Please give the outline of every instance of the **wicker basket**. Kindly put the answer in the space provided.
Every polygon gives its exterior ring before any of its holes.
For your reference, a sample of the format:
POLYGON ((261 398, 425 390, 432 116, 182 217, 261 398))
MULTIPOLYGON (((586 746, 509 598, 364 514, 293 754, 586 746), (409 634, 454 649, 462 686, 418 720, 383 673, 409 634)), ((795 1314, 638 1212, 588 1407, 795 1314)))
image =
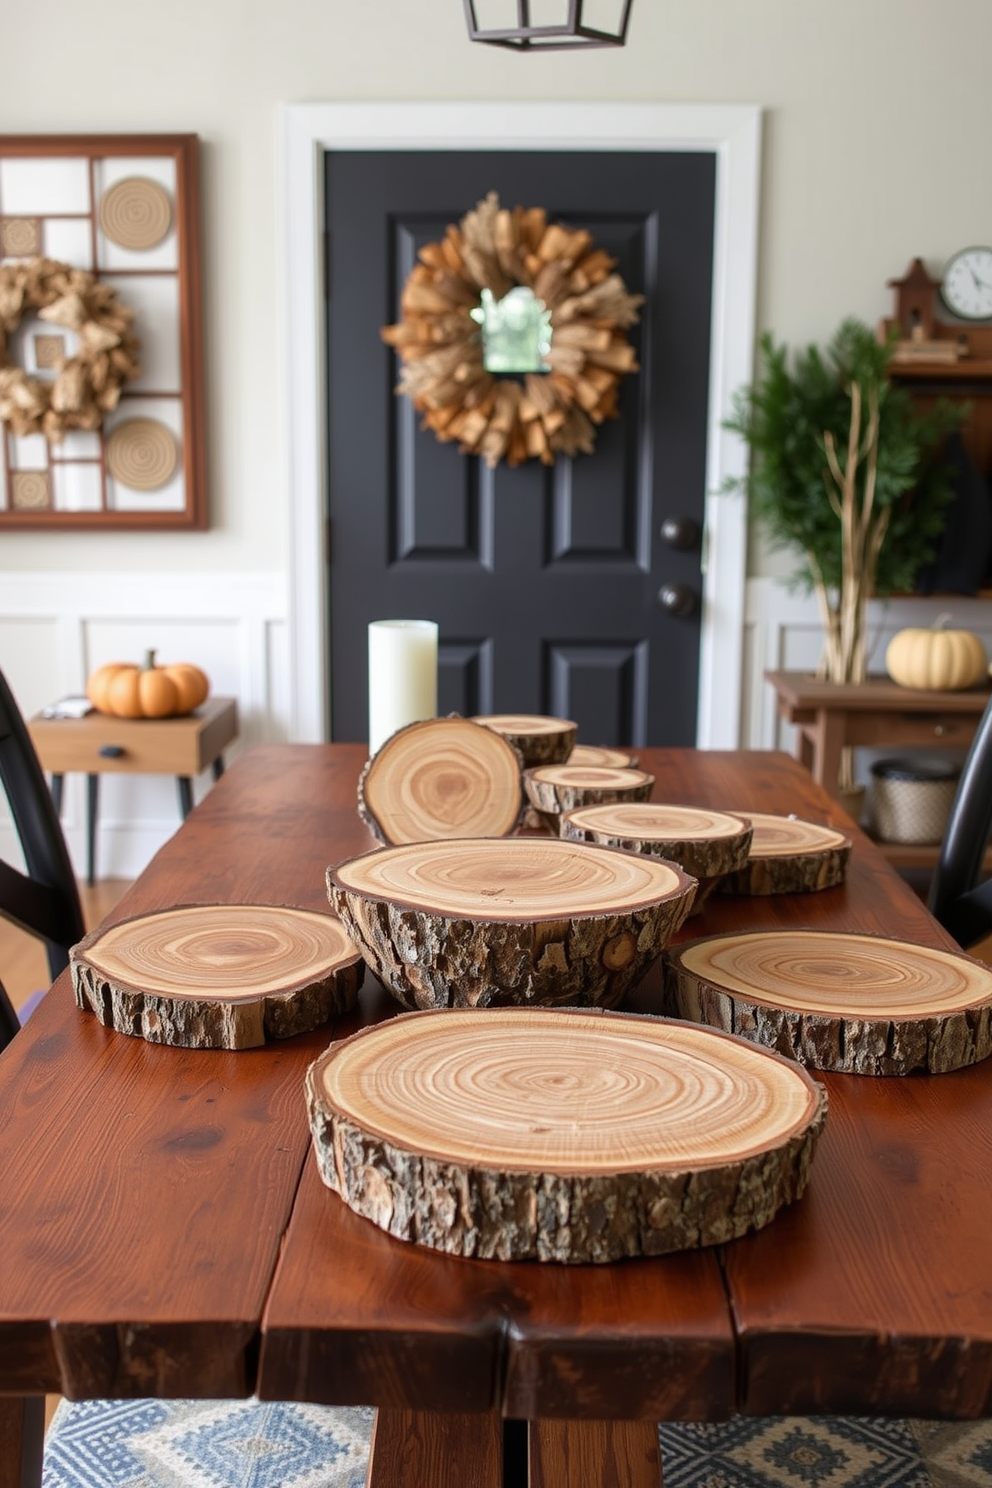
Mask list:
POLYGON ((868 829, 874 837, 887 842, 922 845, 939 843, 943 836, 955 795, 960 771, 958 765, 946 760, 885 759, 875 762, 871 768, 871 783, 868 795, 868 829))

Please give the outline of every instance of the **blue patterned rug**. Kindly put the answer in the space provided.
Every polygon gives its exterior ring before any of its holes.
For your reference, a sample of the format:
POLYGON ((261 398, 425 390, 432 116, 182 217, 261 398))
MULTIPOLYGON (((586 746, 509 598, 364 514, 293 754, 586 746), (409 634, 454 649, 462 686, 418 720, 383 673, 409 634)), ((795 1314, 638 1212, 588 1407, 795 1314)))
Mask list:
MULTIPOLYGON (((59 1406, 46 1442, 43 1488, 363 1488, 374 1415, 372 1408, 338 1408, 254 1402, 100 1401, 59 1406)), ((664 1425, 660 1427, 664 1488, 992 1488, 992 1422, 956 1424, 864 1418, 745 1418, 718 1425, 664 1425)))

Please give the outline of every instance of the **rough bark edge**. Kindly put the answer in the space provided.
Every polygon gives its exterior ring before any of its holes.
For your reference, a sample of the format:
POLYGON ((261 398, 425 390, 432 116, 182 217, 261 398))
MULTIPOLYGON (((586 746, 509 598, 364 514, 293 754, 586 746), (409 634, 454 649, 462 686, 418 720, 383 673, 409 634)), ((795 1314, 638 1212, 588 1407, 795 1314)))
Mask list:
POLYGON ((577 724, 572 724, 559 730, 539 733, 509 732, 499 729, 478 719, 474 721, 496 733, 515 748, 520 758, 522 768, 566 763, 574 746, 577 734, 577 724))
MULTIPOLYGON (((377 752, 365 761, 360 774, 357 789, 357 809, 359 817, 381 845, 390 846, 406 845, 395 841, 387 835, 386 830, 372 810, 366 799, 366 785, 371 770, 375 762, 390 743, 400 735, 423 726, 415 722, 399 730, 384 741, 377 752)), ((516 816, 510 826, 503 833, 482 833, 473 831, 473 835, 511 836, 519 827, 523 818, 526 806, 522 783, 519 788, 520 797, 516 816)), ((523 758, 512 742, 495 730, 489 729, 489 733, 495 734, 515 755, 519 779, 523 774, 523 758)), ((456 714, 451 714, 446 717, 468 723, 473 721, 456 714)), ((427 723, 434 723, 438 720, 423 720, 427 723)), ((453 838, 460 834, 447 834, 453 838)), ((483 724, 473 726, 483 728, 483 724)))
POLYGON ((735 836, 715 839, 695 838, 683 839, 671 838, 663 840, 624 836, 574 824, 564 814, 560 820, 560 835, 567 840, 583 841, 674 862, 687 873, 699 879, 718 879, 727 874, 738 872, 746 866, 754 830, 749 825, 735 836))
POLYGON ((571 786, 535 780, 528 770, 522 773, 523 787, 526 799, 544 825, 555 835, 559 835, 559 823, 563 813, 579 807, 622 802, 641 802, 649 799, 654 783, 654 776, 647 775, 645 781, 626 787, 571 786))
POLYGON ((759 896, 790 893, 816 892, 840 885, 845 881, 852 847, 848 839, 843 846, 808 852, 769 857, 751 858, 739 871, 729 874, 721 883, 719 893, 738 896, 759 896))
POLYGON ((690 912, 695 892, 695 881, 680 872, 680 886, 658 904, 631 911, 529 922, 475 921, 397 905, 338 887, 330 867, 327 871, 328 897, 349 935, 377 976, 403 1006, 411 1010, 520 1005, 614 1007, 657 959, 690 912))
POLYGON ((894 1020, 836 1016, 771 1007, 730 992, 687 970, 680 960, 683 947, 666 953, 663 964, 663 1011, 667 1015, 710 1026, 747 1039, 812 1069, 878 1076, 902 1076, 918 1073, 943 1074, 979 1062, 992 1054, 992 1002, 951 1014, 917 1019, 894 1020))
POLYGON ((93 1012, 106 1028, 153 1043, 189 1048, 237 1050, 260 1046, 270 1039, 285 1039, 313 1029, 355 1006, 366 966, 360 952, 318 979, 239 1003, 208 997, 173 998, 144 990, 121 981, 112 981, 87 960, 87 952, 102 934, 96 929, 70 950, 70 972, 76 1004, 81 1010, 93 1012))
POLYGON ((415 1154, 369 1133, 322 1101, 315 1062, 306 1075, 307 1106, 316 1160, 322 1180, 354 1211, 395 1237, 454 1255, 479 1259, 526 1260, 577 1264, 600 1263, 724 1243, 769 1223, 781 1207, 802 1196, 814 1151, 826 1119, 827 1093, 818 1085, 816 1107, 806 1127, 779 1146, 731 1164, 674 1173, 656 1171, 591 1176, 524 1173, 463 1166, 415 1154))

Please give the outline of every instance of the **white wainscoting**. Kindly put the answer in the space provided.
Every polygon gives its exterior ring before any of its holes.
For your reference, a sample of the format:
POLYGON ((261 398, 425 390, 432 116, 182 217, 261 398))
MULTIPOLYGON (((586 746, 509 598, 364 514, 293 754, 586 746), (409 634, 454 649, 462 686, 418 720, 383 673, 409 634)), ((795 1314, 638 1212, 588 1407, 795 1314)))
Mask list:
MULTIPOLYGON (((82 692, 92 668, 110 660, 141 660, 146 650, 155 647, 160 661, 193 660, 208 673, 214 694, 237 698, 241 736, 225 757, 229 760, 249 744, 291 737, 291 699, 286 580, 283 573, 0 573, 0 665, 26 717, 62 696, 82 692)), ((180 823, 176 782, 169 777, 106 775, 101 778, 96 858, 99 877, 132 877, 139 873, 180 823)), ((85 776, 66 777, 63 823, 77 873, 85 872, 85 776)), ((5 804, 0 797, 0 854, 18 864, 21 860, 5 804)), ((200 800, 212 782, 208 771, 194 783, 195 799, 200 800)))
MULTIPOLYGON (((783 582, 764 577, 748 580, 746 597, 741 739, 743 747, 759 749, 780 748, 793 753, 795 730, 777 718, 774 692, 764 679, 764 670, 814 670, 821 654, 821 630, 818 610, 814 596, 791 592, 783 582)), ((870 607, 870 672, 884 673, 885 650, 894 633, 908 626, 931 626, 939 614, 949 614, 951 627, 971 630, 982 637, 992 658, 992 600, 947 595, 936 598, 901 598, 873 602, 870 607)), ((860 778, 867 776, 863 760, 857 772, 860 778)))

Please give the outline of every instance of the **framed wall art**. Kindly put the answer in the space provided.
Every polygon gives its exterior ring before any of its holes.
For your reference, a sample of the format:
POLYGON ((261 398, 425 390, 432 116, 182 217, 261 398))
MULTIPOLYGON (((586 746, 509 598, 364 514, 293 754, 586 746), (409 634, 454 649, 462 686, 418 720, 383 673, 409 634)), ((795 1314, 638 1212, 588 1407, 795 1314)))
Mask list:
POLYGON ((207 507, 199 237, 198 138, 194 135, 51 136, 0 136, 0 528, 49 530, 200 529, 207 527, 207 507))

